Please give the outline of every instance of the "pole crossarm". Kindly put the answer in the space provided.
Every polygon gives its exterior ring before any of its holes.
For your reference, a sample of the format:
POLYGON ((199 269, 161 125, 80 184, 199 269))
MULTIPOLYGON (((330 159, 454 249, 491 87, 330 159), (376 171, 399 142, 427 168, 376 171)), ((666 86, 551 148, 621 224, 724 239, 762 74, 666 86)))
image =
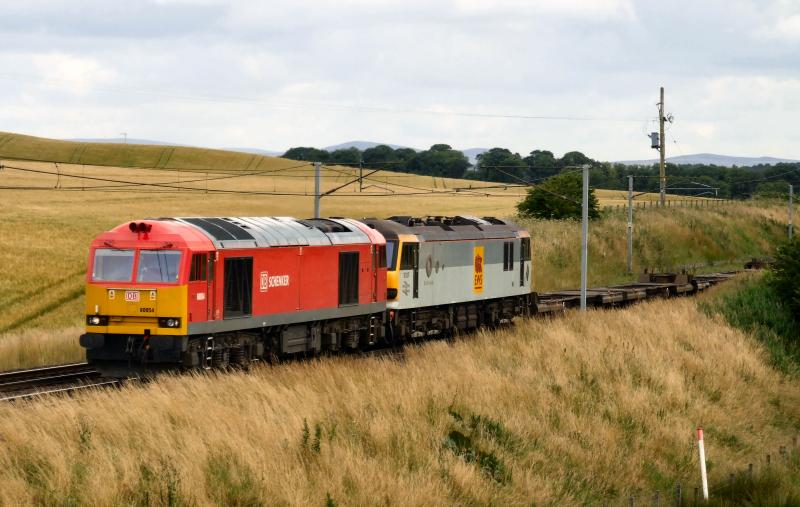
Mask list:
POLYGON ((366 178, 380 171, 380 169, 377 169, 370 172, 362 177, 358 177, 353 180, 320 194, 320 197, 328 196, 343 188, 360 181, 363 181, 363 178, 366 178))

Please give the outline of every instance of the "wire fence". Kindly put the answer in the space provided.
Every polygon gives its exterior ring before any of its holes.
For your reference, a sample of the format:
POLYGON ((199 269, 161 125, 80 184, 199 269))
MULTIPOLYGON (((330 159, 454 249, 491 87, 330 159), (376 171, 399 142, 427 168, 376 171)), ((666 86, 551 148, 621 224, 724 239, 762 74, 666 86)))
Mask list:
MULTIPOLYGON (((704 208, 716 208, 744 202, 740 200, 724 199, 700 199, 694 198, 692 199, 669 199, 662 205, 659 200, 645 201, 633 201, 633 207, 635 210, 656 209, 693 208, 697 209, 704 208)), ((628 203, 622 204, 611 204, 603 206, 603 209, 610 212, 627 212, 628 208, 628 203)))
MULTIPOLYGON (((771 474, 800 474, 800 449, 798 445, 798 436, 793 436, 791 445, 777 447, 777 454, 771 451, 761 455, 747 463, 741 463, 733 468, 737 472, 730 472, 722 478, 718 478, 713 482, 709 479, 709 500, 742 501, 749 497, 780 492, 774 491, 759 491, 760 488, 773 488, 781 486, 774 483, 764 486, 765 477, 771 474)), ((605 507, 627 506, 682 507, 705 505, 700 480, 699 462, 697 468, 697 480, 677 481, 669 488, 647 491, 639 491, 602 499, 599 504, 605 507)), ((697 444, 693 443, 693 452, 697 454, 697 444)), ((720 464, 714 463, 714 469, 720 468, 720 464)), ((708 474, 713 477, 711 469, 708 474)))

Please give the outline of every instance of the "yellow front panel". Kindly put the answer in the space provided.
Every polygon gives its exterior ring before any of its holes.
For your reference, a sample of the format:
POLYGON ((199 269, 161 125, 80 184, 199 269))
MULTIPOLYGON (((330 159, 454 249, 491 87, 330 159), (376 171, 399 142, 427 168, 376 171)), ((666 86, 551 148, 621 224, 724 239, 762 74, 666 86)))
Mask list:
POLYGON ((394 289, 399 290, 399 267, 402 261, 402 248, 404 243, 409 242, 417 243, 417 237, 413 235, 398 235, 397 253, 397 257, 395 266, 395 270, 391 270, 387 271, 387 289, 393 288, 394 289))
POLYGON ((187 333, 187 301, 188 289, 186 285, 152 288, 115 286, 109 287, 88 283, 86 290, 86 315, 109 316, 108 326, 86 326, 87 332, 118 334, 143 334, 145 329, 149 329, 151 335, 182 335, 187 333), (181 325, 177 328, 159 328, 158 317, 181 318, 181 325))

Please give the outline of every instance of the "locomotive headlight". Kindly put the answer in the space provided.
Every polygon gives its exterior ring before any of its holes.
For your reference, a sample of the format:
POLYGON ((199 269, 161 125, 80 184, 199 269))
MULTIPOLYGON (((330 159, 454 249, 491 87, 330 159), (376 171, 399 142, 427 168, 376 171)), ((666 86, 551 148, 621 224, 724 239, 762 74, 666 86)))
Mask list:
POLYGON ((101 325, 108 325, 108 316, 92 315, 88 315, 86 321, 88 325, 98 326, 101 325))
POLYGON ((180 327, 180 318, 159 318, 159 326, 169 328, 176 328, 180 327))

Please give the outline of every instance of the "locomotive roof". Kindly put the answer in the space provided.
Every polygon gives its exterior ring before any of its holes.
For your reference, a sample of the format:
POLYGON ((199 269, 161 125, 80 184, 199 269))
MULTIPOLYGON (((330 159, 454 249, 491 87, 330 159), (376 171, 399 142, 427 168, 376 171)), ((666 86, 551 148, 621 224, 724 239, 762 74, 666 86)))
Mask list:
POLYGON ((396 216, 386 219, 379 219, 369 218, 361 221, 381 232, 388 239, 394 239, 400 234, 415 235, 424 241, 441 241, 464 240, 495 239, 515 238, 528 235, 526 231, 510 221, 489 217, 480 218, 469 216, 415 218, 407 216, 396 216))
POLYGON ((217 249, 291 246, 318 246, 342 244, 359 244, 376 242, 362 225, 355 221, 347 219, 317 219, 301 220, 290 217, 186 217, 184 218, 163 218, 159 220, 168 220, 188 224, 202 231, 214 244, 217 249))

